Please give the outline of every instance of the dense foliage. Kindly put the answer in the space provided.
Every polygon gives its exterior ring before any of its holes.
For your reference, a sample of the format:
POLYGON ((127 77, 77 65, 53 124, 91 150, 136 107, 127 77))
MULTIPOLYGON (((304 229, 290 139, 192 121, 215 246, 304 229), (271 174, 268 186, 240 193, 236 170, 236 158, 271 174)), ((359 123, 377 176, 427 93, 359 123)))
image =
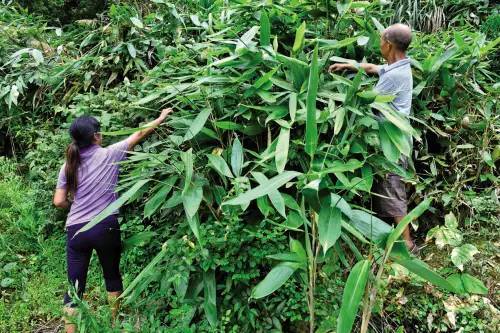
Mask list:
MULTIPOLYGON (((110 210, 127 203, 120 220, 125 237, 125 280, 123 328, 130 331, 215 332, 331 331, 344 332, 366 330, 373 312, 372 326, 382 331, 429 330, 495 331, 499 324, 497 308, 476 295, 479 310, 460 312, 460 300, 470 294, 496 296, 496 285, 486 285, 480 280, 484 274, 498 276, 498 271, 479 270, 472 261, 479 249, 463 233, 464 228, 478 234, 486 227, 498 239, 498 161, 500 157, 498 99, 498 13, 487 3, 476 6, 469 1, 415 2, 421 6, 406 10, 412 2, 324 1, 153 1, 149 2, 115 1, 97 18, 90 13, 57 20, 52 11, 41 11, 35 0, 29 12, 14 3, 0 7, 0 141, 2 153, 14 159, 34 189, 31 202, 11 208, 10 202, 23 201, 9 181, 0 184, 10 190, 0 194, 1 225, 11 235, 17 235, 12 226, 32 228, 13 244, 34 243, 61 233, 63 215, 48 208, 71 120, 85 113, 99 118, 108 143, 125 136, 170 104, 176 110, 167 125, 136 150, 122 166, 121 197, 110 210), (403 118, 386 104, 394 97, 378 95, 371 89, 377 79, 360 72, 339 77, 324 70, 333 61, 364 60, 381 64, 378 42, 381 30, 396 19, 411 22, 417 30, 409 53, 414 71, 414 106, 412 119, 403 118), (388 171, 402 175, 413 188, 410 203, 414 208, 402 224, 411 224, 429 244, 435 244, 439 258, 431 266, 409 254, 400 238, 402 227, 393 228, 370 212, 372 182, 388 171), (406 286, 418 296, 414 312, 402 318, 401 303, 384 300, 396 289, 406 286), (444 301, 437 309, 427 305, 422 291, 444 301), (402 155, 413 157, 408 171, 396 164, 402 155), (376 122, 374 114, 383 113, 386 121, 376 122), (434 316, 446 317, 446 321, 434 321, 434 316)), ((27 282, 13 279, 22 249, 10 246, 0 254, 3 302, 14 302, 27 282)), ((82 303, 79 326, 91 333, 106 324, 107 314, 94 315, 86 303, 82 303)), ((1 162, 2 174, 12 174, 12 164, 1 162)), ((5 327, 21 330, 27 326, 14 322, 5 327)), ((69 5, 63 1, 55 1, 53 9, 69 5)), ((96 224, 106 212, 91 222, 96 224)))

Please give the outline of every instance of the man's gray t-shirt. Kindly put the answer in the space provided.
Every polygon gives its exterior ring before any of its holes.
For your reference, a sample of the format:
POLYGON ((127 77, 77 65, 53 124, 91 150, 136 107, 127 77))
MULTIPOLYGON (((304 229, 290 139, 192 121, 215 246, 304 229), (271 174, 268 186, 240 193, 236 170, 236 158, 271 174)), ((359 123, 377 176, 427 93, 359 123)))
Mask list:
MULTIPOLYGON (((122 141, 104 148, 98 145, 93 145, 80 149, 80 153, 81 163, 78 169, 78 184, 76 193, 67 218, 66 225, 67 226, 88 222, 118 198, 115 189, 118 180, 119 168, 118 162, 124 160, 128 149, 128 140, 122 141)), ((66 188, 65 164, 61 167, 56 188, 61 189, 66 188)))
POLYGON ((411 68, 409 59, 406 58, 389 65, 378 66, 379 80, 375 88, 375 90, 382 94, 391 95, 395 95, 395 99, 390 103, 397 111, 410 116, 413 84, 411 68))

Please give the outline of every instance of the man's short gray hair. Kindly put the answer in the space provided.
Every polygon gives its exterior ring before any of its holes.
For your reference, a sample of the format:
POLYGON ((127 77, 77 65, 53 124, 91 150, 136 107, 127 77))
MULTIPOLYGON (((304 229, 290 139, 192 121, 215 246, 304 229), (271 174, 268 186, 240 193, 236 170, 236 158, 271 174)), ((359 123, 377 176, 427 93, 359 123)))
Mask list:
POLYGON ((390 26, 383 32, 383 38, 388 41, 394 45, 401 51, 406 51, 411 43, 412 37, 411 30, 409 26, 402 24, 398 23, 390 26))

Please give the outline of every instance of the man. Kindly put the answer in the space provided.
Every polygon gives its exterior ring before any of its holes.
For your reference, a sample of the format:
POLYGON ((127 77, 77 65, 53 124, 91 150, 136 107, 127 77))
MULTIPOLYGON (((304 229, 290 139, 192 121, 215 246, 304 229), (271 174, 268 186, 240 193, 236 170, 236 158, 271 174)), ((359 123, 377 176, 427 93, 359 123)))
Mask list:
MULTIPOLYGON (((381 54, 388 64, 380 66, 368 63, 354 64, 334 64, 330 66, 329 71, 334 72, 344 70, 356 70, 362 67, 366 73, 379 75, 379 80, 375 88, 380 94, 395 95, 395 99, 390 103, 394 108, 405 115, 410 115, 413 83, 410 62, 406 55, 406 51, 411 42, 412 37, 411 30, 407 25, 401 24, 394 24, 386 29, 381 35, 380 44, 381 54)), ((388 174, 382 181, 375 184, 373 191, 385 197, 375 196, 374 202, 375 210, 381 218, 391 218, 398 224, 407 213, 407 201, 404 183, 398 175, 392 174, 388 174)), ((410 235, 409 227, 404 230, 403 236, 409 249, 415 251, 416 247, 410 235)), ((407 168, 407 160, 403 159, 401 162, 404 167, 407 168)))

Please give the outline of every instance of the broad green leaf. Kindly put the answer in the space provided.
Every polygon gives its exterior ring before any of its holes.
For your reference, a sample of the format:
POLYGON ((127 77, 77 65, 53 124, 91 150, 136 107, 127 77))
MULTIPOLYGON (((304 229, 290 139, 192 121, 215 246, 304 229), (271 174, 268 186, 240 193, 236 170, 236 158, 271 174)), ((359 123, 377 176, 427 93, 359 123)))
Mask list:
POLYGON ((307 23, 303 22, 302 23, 299 27, 296 32, 294 43, 292 48, 292 52, 296 54, 302 48, 304 41, 305 32, 306 28, 306 24, 307 23))
POLYGON ((349 37, 351 38, 346 38, 342 40, 334 40, 322 39, 318 39, 318 43, 319 43, 322 50, 331 50, 343 48, 356 42, 358 38, 356 37, 349 37))
POLYGON ((267 12, 264 10, 261 11, 260 24, 260 42, 261 46, 266 46, 270 45, 270 40, 271 28, 269 18, 267 12))
POLYGON ((338 9, 339 16, 342 16, 350 9, 352 1, 350 0, 338 0, 340 1, 336 1, 337 11, 338 9))
POLYGON ((297 93, 293 92, 291 92, 289 98, 289 113, 291 121, 294 122, 295 120, 296 113, 297 109, 297 93))
POLYGON ((389 136, 384 126, 379 126, 379 131, 380 145, 381 145, 384 156, 390 161, 396 163, 399 161, 400 157, 400 152, 398 148, 394 145, 389 136))
POLYGON ((335 207, 340 209, 343 214, 349 218, 353 217, 352 216, 352 210, 350 206, 347 202, 347 201, 337 194, 335 193, 330 193, 330 203, 332 207, 335 207))
POLYGON ((236 177, 240 176, 241 174, 243 163, 243 148, 241 143, 238 138, 237 136, 233 141, 231 155, 231 167, 233 172, 236 177))
POLYGON ((457 246, 461 244, 463 238, 459 230, 455 228, 449 228, 445 226, 437 226, 428 231, 427 235, 426 240, 427 241, 433 238, 435 239, 435 243, 438 248, 441 249, 446 245, 457 246))
POLYGON ((304 221, 304 220, 300 214, 294 211, 291 211, 287 216, 287 218, 284 224, 285 226, 293 229, 297 229, 303 225, 304 221))
POLYGON ((177 176, 171 176, 165 183, 146 203, 144 209, 144 218, 148 218, 153 215, 164 202, 167 196, 172 189, 178 178, 177 176))
POLYGON ((216 293, 216 288, 215 271, 211 270, 207 272, 203 272, 204 299, 203 307, 208 320, 211 326, 214 328, 217 326, 217 316, 216 293))
POLYGON ((376 18, 372 16, 373 17, 371 17, 374 24, 380 34, 382 34, 385 29, 384 27, 376 18))
POLYGON ((386 119, 395 125, 400 129, 405 132, 414 135, 415 131, 410 124, 407 118, 403 115, 394 109, 389 105, 385 103, 375 102, 369 105, 379 111, 380 111, 385 118, 386 119))
POLYGON ((297 263, 291 262, 285 262, 280 264, 273 268, 263 280, 252 290, 251 297, 257 299, 265 297, 272 293, 278 289, 286 282, 299 266, 297 263))
POLYGON ((451 256, 451 260, 456 267, 463 271, 463 265, 468 262, 472 261, 475 254, 479 253, 478 249, 473 245, 471 244, 464 244, 463 246, 457 247, 452 250, 451 256))
POLYGON ((449 228, 458 228, 458 222, 456 217, 453 212, 449 212, 449 213, 445 215, 445 226, 449 228))
POLYGON ((253 200, 257 198, 265 195, 269 195, 273 190, 278 190, 282 186, 294 178, 298 177, 302 173, 294 171, 284 171, 284 172, 270 179, 266 184, 260 185, 252 189, 237 196, 237 197, 223 203, 223 205, 241 205, 246 204, 253 200))
POLYGON ((337 135, 340 131, 342 128, 344 121, 344 120, 346 113, 346 109, 342 107, 338 109, 337 110, 335 115, 334 134, 335 135, 337 135))
POLYGON ((256 81, 252 86, 254 89, 258 89, 262 87, 265 84, 269 82, 278 69, 278 67, 276 67, 265 74, 256 81))
POLYGON ((329 204, 324 203, 321 208, 319 215, 318 222, 318 229, 319 241, 323 249, 323 252, 325 255, 329 248, 335 244, 341 233, 341 222, 342 222, 340 209, 333 207, 329 204))
POLYGON ((191 184, 193 173, 193 158, 192 149, 191 147, 188 151, 182 152, 181 151, 180 156, 184 164, 185 179, 184 186, 182 193, 183 196, 186 191, 187 191, 191 184))
POLYGON ((289 146, 290 129, 285 128, 281 128, 277 143, 276 149, 275 160, 276 168, 278 173, 282 173, 284 170, 287 162, 289 146))
POLYGON ((454 293, 455 289, 448 281, 432 270, 422 261, 418 259, 403 258, 395 256, 391 258, 397 263, 408 269, 408 270, 424 279, 429 282, 439 287, 454 293))
POLYGON ((310 70, 306 103, 307 114, 306 121, 306 134, 305 151, 312 159, 316 150, 317 145, 318 141, 318 136, 316 118, 316 100, 318 87, 319 77, 318 52, 318 47, 316 44, 313 54, 310 70))
POLYGON ((253 27, 243 34, 242 37, 237 39, 236 52, 237 52, 241 49, 248 48, 251 44, 252 41, 256 34, 259 30, 259 26, 253 26, 253 27))
POLYGON ((135 48, 133 44, 129 42, 129 43, 125 44, 127 45, 127 48, 129 53, 132 58, 135 58, 137 53, 135 48))
POLYGON ((225 160, 220 156, 211 154, 207 154, 207 157, 210 163, 220 174, 230 178, 234 178, 233 174, 232 174, 230 169, 225 160))
POLYGON ((142 246, 150 242, 153 237, 157 235, 157 233, 152 231, 143 231, 137 233, 123 241, 123 250, 125 251, 132 248, 136 246, 142 246))
POLYGON ((401 236, 408 224, 415 220, 426 211, 429 207, 433 199, 431 198, 427 198, 419 204, 413 209, 398 223, 396 227, 391 233, 387 241, 386 248, 390 249, 396 240, 401 236))
POLYGON ((114 213, 123 205, 145 185, 151 179, 143 179, 134 184, 131 188, 121 195, 119 198, 109 205, 96 216, 92 220, 86 224, 75 233, 75 236, 82 232, 86 231, 90 229, 94 226, 102 221, 106 218, 114 213))
POLYGON ((410 144, 409 137, 393 124, 386 121, 383 121, 378 125, 384 128, 385 132, 389 137, 393 144, 397 147, 400 152, 406 156, 410 156, 411 150, 410 144))
POLYGON ((184 136, 184 141, 190 140, 191 139, 197 135, 202 129, 211 113, 211 109, 209 108, 205 108, 200 112, 192 122, 189 127, 184 136))
POLYGON ((362 260, 355 264, 347 279, 344 289, 340 311, 337 321, 337 333, 350 333, 359 308, 360 302, 364 294, 366 285, 368 279, 370 264, 370 260, 362 260))
POLYGON ((380 219, 364 211, 360 210, 352 210, 350 223, 367 238, 371 240, 375 243, 381 244, 385 241, 387 237, 392 231, 392 227, 380 219))
POLYGON ((138 131, 149 128, 148 126, 142 126, 142 127, 127 129, 120 130, 111 132, 101 132, 102 135, 109 136, 120 136, 132 134, 138 131))
POLYGON ((40 50, 36 49, 32 49, 30 53, 35 60, 37 65, 42 63, 44 62, 44 58, 43 54, 40 50))
MULTIPOLYGON (((268 196, 271 202, 278 212, 285 218, 286 218, 285 206, 284 200, 280 192, 277 189, 272 191, 268 194, 268 196)), ((269 181, 267 177, 263 174, 259 172, 252 172, 252 174, 260 185, 264 185, 269 181)))
POLYGON ((291 252, 296 253, 299 257, 300 258, 302 263, 304 264, 307 263, 307 255, 306 251, 303 246, 301 242, 292 238, 290 238, 290 248, 291 252))
POLYGON ((333 162, 329 163, 328 162, 328 167, 320 171, 319 174, 322 176, 326 174, 332 173, 343 172, 352 172, 362 167, 364 163, 364 162, 360 161, 356 159, 351 159, 345 163, 343 161, 339 160, 334 160, 333 162))
MULTIPOLYGON (((134 292, 140 283, 145 280, 154 272, 155 268, 163 259, 167 253, 167 243, 164 243, 161 250, 149 263, 135 278, 127 287, 119 297, 122 299, 127 297, 130 293, 134 292)), ((130 303, 134 301, 135 297, 128 297, 125 303, 126 304, 130 303)), ((147 285, 142 287, 145 288, 147 285)))
POLYGON ((203 190, 202 186, 200 182, 195 182, 190 184, 187 188, 182 194, 182 200, 185 212, 188 219, 192 219, 197 212, 201 203, 203 195, 203 190))
POLYGON ((486 286, 478 279, 466 273, 460 274, 454 274, 448 277, 447 280, 455 289, 456 292, 462 294, 466 293, 475 294, 487 294, 488 290, 486 286))
POLYGON ((199 218, 199 214, 195 213, 194 216, 191 217, 187 216, 186 218, 191 230, 200 244, 201 244, 201 240, 200 233, 199 228, 200 230, 199 223, 200 223, 199 218))
POLYGON ((142 22, 139 18, 135 17, 131 17, 130 19, 133 24, 138 28, 142 29, 144 27, 142 22))

